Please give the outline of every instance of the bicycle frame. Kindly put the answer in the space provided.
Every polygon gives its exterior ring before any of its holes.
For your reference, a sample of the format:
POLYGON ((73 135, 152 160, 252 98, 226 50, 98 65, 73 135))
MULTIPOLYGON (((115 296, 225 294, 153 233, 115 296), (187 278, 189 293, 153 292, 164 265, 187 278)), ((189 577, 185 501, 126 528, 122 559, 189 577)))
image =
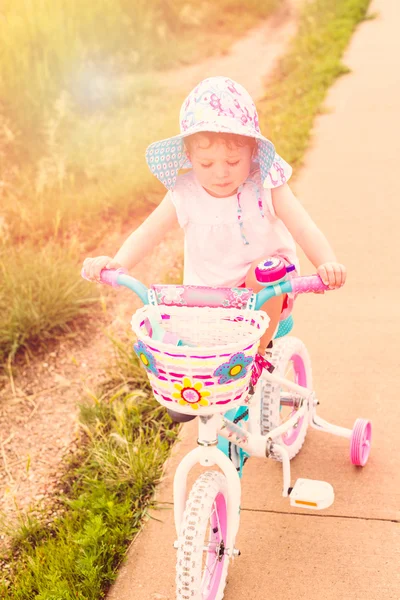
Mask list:
MULTIPOLYGON (((283 485, 282 496, 287 497, 291 490, 291 474, 289 454, 283 444, 279 444, 276 440, 291 429, 303 417, 308 415, 310 425, 316 429, 342 437, 350 439, 352 434, 352 430, 331 424, 317 416, 316 410, 319 403, 313 390, 300 386, 293 382, 265 371, 263 378, 279 385, 294 393, 292 397, 288 395, 286 401, 289 405, 298 402, 300 405, 296 413, 266 435, 258 435, 234 423, 219 413, 209 416, 199 416, 198 446, 185 456, 177 468, 174 478, 173 494, 174 498, 174 516, 176 532, 179 536, 187 495, 187 476, 194 465, 199 464, 205 467, 210 467, 216 465, 221 469, 227 479, 229 492, 228 499, 228 516, 233 528, 228 532, 227 545, 227 553, 233 557, 235 538, 239 527, 241 492, 240 478, 233 464, 222 451, 217 448, 218 435, 226 438, 233 444, 241 448, 250 455, 264 458, 269 456, 272 452, 281 458, 283 470, 283 485)), ((249 401, 249 409, 250 413, 258 408, 254 405, 257 391, 249 401)))
MULTIPOLYGON (((270 432, 268 436, 257 435, 246 430, 226 418, 221 414, 199 417, 198 447, 187 454, 178 465, 174 478, 173 492, 174 502, 174 519, 178 538, 187 497, 187 476, 194 465, 199 464, 205 467, 218 466, 226 477, 229 491, 227 508, 228 514, 228 522, 232 524, 227 534, 227 547, 226 551, 229 556, 234 556, 234 545, 240 522, 241 485, 239 476, 233 464, 222 451, 217 448, 218 434, 224 437, 253 456, 266 458, 272 450, 281 457, 283 468, 283 496, 287 497, 290 491, 290 461, 286 448, 272 441, 291 428, 308 410, 308 405, 306 401, 299 410, 281 426, 270 432)), ((314 399, 313 392, 284 380, 288 387, 297 393, 301 392, 304 398, 314 399)), ((268 373, 265 377, 274 377, 268 373)), ((249 408, 252 408, 250 400, 249 408)))

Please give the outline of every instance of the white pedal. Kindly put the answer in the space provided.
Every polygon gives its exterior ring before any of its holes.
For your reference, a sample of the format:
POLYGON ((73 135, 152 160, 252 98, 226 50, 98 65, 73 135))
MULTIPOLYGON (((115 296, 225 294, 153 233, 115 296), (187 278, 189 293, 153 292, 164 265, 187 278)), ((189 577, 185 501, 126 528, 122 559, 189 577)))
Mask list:
POLYGON ((315 510, 319 510, 324 509, 332 505, 334 501, 334 491, 332 485, 323 481, 307 479, 298 479, 295 484, 290 494, 290 502, 291 506, 315 510))

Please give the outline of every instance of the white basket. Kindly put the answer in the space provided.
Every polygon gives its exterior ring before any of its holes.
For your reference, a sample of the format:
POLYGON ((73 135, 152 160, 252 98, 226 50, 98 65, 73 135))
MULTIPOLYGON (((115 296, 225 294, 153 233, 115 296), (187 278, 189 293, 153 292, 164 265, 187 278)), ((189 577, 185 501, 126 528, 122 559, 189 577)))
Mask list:
POLYGON ((156 399, 165 406, 177 412, 188 414, 211 414, 217 412, 224 412, 234 405, 242 403, 246 397, 253 363, 260 339, 270 323, 266 312, 231 308, 160 306, 156 307, 147 305, 138 310, 132 317, 131 325, 139 340, 134 348, 146 369, 156 399), (151 339, 143 323, 148 316, 158 319, 166 331, 177 334, 185 345, 178 346, 151 339))

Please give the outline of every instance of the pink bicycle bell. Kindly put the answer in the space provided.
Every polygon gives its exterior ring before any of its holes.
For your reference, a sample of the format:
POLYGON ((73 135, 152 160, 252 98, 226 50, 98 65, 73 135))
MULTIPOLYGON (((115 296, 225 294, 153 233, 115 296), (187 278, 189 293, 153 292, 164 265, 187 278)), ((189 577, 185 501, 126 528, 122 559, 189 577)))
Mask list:
POLYGON ((266 286, 278 283, 285 280, 287 274, 295 269, 295 265, 292 264, 286 265, 284 261, 277 257, 271 257, 258 264, 255 270, 255 275, 259 284, 266 286))

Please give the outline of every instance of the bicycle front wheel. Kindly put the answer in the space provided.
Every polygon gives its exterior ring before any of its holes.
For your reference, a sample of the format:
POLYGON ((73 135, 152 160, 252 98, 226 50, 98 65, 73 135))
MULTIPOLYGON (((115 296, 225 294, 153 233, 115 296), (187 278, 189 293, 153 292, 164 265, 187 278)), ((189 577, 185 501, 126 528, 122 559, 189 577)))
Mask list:
POLYGON ((193 486, 186 504, 181 526, 177 556, 177 569, 176 574, 177 600, 222 600, 226 581, 229 558, 225 553, 228 528, 227 507, 227 483, 224 475, 216 471, 208 471, 200 476, 193 486))

